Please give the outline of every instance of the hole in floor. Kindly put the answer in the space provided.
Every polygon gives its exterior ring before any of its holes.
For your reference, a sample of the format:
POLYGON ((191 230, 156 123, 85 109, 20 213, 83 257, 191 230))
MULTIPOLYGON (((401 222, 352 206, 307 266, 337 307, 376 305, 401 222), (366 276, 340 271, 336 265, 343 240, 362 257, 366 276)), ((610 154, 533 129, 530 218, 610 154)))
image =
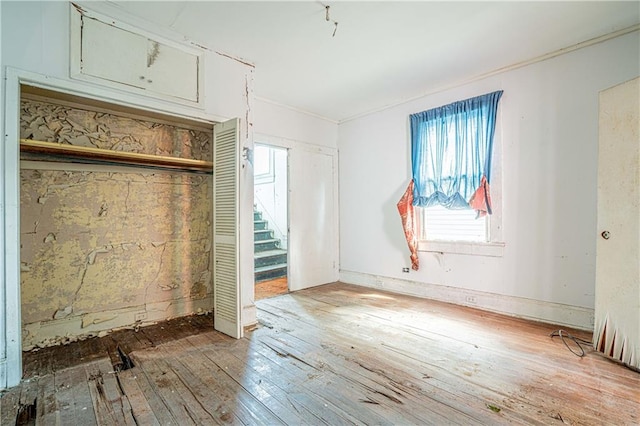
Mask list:
POLYGON ((32 404, 21 404, 18 410, 16 418, 16 426, 29 425, 35 425, 36 421, 37 411, 37 397, 32 404))
POLYGON ((128 370, 136 366, 135 365, 129 356, 119 347, 118 345, 117 350, 120 360, 120 362, 113 366, 116 372, 128 370))

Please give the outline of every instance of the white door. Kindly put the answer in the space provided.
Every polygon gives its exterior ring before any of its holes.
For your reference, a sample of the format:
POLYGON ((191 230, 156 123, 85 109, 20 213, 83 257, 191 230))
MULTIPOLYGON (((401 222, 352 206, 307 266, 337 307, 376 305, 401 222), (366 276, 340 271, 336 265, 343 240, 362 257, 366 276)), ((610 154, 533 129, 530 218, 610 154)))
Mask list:
POLYGON ((640 368, 640 124, 640 91, 639 78, 600 92, 598 191, 598 229, 596 271, 595 315, 594 345, 597 350, 635 368, 640 368))
POLYGON ((337 156, 334 150, 319 148, 315 149, 294 147, 289 152, 289 275, 288 279, 289 289, 293 291, 337 281, 338 277, 338 226, 336 173, 337 167, 337 156))
POLYGON ((239 184, 240 163, 239 140, 239 119, 234 119, 214 126, 214 166, 213 189, 214 193, 213 220, 214 292, 214 329, 236 338, 242 338, 242 332, 239 261, 239 184))

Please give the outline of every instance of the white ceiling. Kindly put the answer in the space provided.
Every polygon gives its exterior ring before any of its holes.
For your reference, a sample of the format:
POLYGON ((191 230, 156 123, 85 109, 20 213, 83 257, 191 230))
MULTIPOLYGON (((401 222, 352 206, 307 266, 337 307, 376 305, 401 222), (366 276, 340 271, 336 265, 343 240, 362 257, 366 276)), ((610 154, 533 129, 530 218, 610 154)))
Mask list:
POLYGON ((184 35, 213 49, 231 54, 255 64, 255 95, 337 121, 341 121, 443 88, 501 68, 534 58, 590 39, 638 24, 640 20, 640 2, 593 2, 366 2, 362 1, 234 2, 203 1, 193 2, 141 2, 119 1, 113 3, 127 12, 184 35), (324 4, 330 4, 330 18, 340 23, 333 38, 334 25, 326 20, 324 4))

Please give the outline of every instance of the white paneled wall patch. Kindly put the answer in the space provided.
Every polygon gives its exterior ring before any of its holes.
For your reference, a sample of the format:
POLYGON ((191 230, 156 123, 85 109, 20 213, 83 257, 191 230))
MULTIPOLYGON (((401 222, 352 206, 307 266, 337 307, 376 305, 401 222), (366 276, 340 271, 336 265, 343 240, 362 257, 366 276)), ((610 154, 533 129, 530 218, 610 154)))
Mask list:
POLYGON ((72 8, 71 27, 71 77, 96 83, 107 86, 160 98, 174 102, 199 106, 201 102, 202 84, 202 51, 192 46, 183 45, 149 34, 145 34, 140 30, 87 11, 82 9, 72 8))

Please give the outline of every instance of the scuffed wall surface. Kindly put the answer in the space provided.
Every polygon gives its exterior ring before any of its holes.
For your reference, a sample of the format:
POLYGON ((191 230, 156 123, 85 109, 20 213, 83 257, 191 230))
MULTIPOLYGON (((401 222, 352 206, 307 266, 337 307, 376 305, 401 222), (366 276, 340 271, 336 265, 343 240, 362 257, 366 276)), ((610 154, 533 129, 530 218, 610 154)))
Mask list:
POLYGON ((21 138, 63 143, 73 145, 147 154, 160 155, 211 161, 212 156, 211 132, 195 131, 149 121, 122 117, 107 113, 88 111, 38 101, 24 100, 21 103, 21 138))
MULTIPOLYGON (((211 210, 212 180, 210 176, 185 173, 139 173, 133 168, 132 172, 32 170, 21 170, 21 282, 23 337, 23 349, 60 343, 102 333, 112 329, 140 324, 212 309, 211 246, 211 210)), ((171 126, 47 104, 27 101, 23 102, 22 137, 120 150, 210 160, 211 134, 171 126)))

